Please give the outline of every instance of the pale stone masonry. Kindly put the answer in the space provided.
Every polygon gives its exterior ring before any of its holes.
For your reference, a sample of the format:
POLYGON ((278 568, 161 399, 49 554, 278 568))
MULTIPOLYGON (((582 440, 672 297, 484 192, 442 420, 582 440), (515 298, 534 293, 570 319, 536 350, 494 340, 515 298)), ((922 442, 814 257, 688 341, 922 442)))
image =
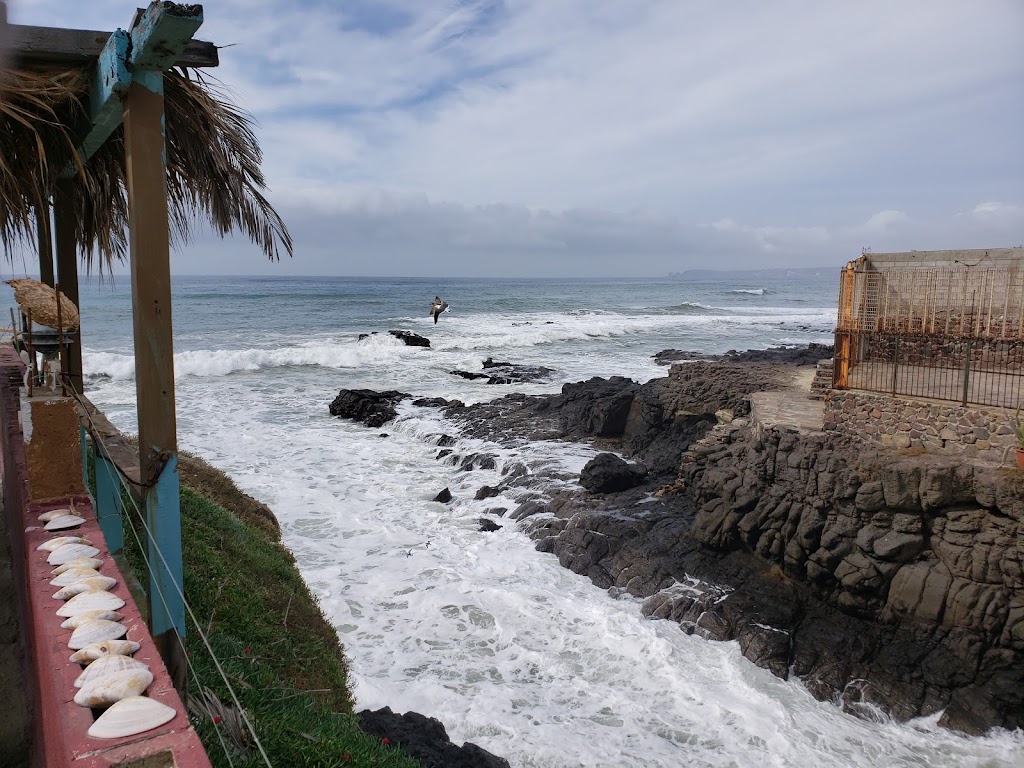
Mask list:
POLYGON ((954 403, 907 399, 856 391, 831 390, 826 397, 823 428, 863 438, 896 448, 920 448, 931 452, 955 455, 999 463, 1014 463, 1013 449, 1017 444, 1012 423, 1013 414, 997 408, 963 407, 954 403))

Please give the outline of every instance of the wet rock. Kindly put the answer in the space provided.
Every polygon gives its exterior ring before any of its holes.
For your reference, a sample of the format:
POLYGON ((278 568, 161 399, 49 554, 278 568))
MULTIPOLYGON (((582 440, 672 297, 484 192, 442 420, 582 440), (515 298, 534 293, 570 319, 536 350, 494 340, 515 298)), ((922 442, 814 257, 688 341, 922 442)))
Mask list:
POLYGON ((479 532, 494 532, 502 529, 502 527, 490 519, 481 517, 478 521, 479 523, 479 532))
POLYGON ((424 347, 430 347, 430 340, 418 334, 404 330, 389 330, 389 334, 403 341, 407 346, 424 347))
POLYGON ((589 461, 582 470, 580 477, 580 484, 592 493, 606 493, 625 490, 634 487, 642 482, 647 473, 646 467, 630 464, 617 455, 610 453, 601 453, 589 461))
POLYGON ((432 500, 436 502, 447 503, 452 501, 453 497, 451 493, 449 488, 446 487, 436 495, 432 500))
POLYGON ((423 768, 510 768, 508 761, 496 756, 474 744, 467 742, 458 747, 451 743, 444 726, 440 721, 415 712, 396 714, 386 707, 377 711, 365 710, 358 713, 359 726, 366 733, 380 740, 386 739, 390 746, 416 759, 423 768))
POLYGON ((353 390, 343 389, 329 406, 330 413, 335 416, 354 420, 372 427, 378 427, 398 416, 395 405, 404 399, 409 398, 409 394, 397 391, 388 391, 380 392, 364 389, 353 390))
POLYGON ((501 493, 502 489, 485 485, 478 489, 474 497, 476 500, 480 500, 496 496, 501 493))

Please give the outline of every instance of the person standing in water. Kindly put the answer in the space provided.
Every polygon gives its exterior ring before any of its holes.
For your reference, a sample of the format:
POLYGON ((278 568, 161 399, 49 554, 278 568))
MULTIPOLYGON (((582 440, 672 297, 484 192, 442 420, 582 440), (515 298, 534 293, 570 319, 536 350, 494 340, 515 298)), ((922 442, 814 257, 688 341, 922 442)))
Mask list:
POLYGON ((431 306, 430 313, 433 317, 435 325, 436 325, 440 314, 448 309, 449 305, 438 296, 436 296, 431 306))

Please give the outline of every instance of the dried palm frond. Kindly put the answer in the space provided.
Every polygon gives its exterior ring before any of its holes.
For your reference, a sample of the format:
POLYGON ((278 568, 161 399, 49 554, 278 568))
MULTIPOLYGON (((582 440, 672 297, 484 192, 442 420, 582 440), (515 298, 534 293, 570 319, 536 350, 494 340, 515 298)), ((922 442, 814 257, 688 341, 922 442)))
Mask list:
MULTIPOLYGON (((88 78, 82 68, 40 70, 0 69, 0 238, 9 259, 18 243, 34 248, 36 240, 34 211, 46 210, 60 176, 71 176, 60 181, 71 203, 77 247, 88 269, 98 254, 100 271, 126 256, 128 216, 123 128, 119 128, 86 163, 75 150, 75 141, 86 118, 88 78)), ((172 238, 177 243, 189 242, 197 219, 204 219, 221 237, 234 230, 242 232, 272 260, 292 251, 292 241, 286 225, 264 196, 266 185, 260 166, 262 156, 248 115, 224 97, 208 78, 172 70, 164 74, 168 204, 172 238)))

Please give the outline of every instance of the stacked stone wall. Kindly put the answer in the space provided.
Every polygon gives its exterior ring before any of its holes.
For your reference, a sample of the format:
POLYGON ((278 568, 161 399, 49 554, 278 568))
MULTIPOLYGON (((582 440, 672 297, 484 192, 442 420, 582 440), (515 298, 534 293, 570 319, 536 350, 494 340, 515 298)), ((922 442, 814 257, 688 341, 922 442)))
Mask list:
POLYGON ((955 404, 895 397, 856 391, 833 390, 827 394, 823 429, 877 442, 889 447, 904 449, 917 449, 1001 463, 1013 463, 1015 459, 1013 448, 1018 445, 1011 422, 1013 415, 997 408, 963 407, 955 404))

